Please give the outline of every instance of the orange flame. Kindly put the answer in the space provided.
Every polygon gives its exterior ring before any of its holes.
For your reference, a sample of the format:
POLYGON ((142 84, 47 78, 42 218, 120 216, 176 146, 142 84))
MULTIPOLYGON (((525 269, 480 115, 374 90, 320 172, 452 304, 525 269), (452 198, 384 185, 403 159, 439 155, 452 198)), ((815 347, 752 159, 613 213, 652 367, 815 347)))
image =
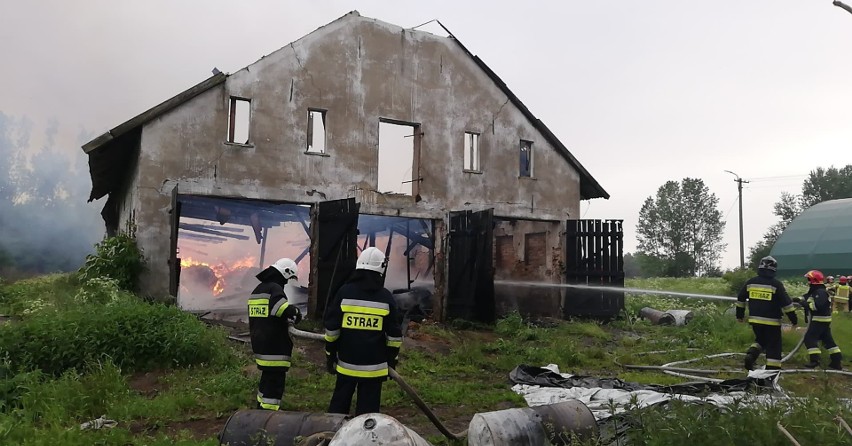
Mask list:
POLYGON ((196 260, 190 257, 182 258, 180 263, 182 268, 194 266, 206 266, 212 271, 217 280, 212 289, 214 296, 221 295, 225 287, 225 281, 224 276, 229 273, 238 269, 254 266, 257 262, 255 257, 247 256, 232 263, 230 266, 223 262, 215 265, 196 260))

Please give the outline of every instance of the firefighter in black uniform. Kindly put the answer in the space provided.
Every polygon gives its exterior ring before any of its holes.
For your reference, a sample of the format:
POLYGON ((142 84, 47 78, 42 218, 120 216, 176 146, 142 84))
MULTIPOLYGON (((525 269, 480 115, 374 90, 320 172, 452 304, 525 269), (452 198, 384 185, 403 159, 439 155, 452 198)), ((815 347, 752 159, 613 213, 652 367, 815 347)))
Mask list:
POLYGON ((811 320, 804 338, 804 343, 808 350, 810 361, 805 367, 810 368, 820 367, 821 351, 818 345, 820 341, 830 354, 830 362, 829 367, 836 370, 842 370, 841 362, 842 358, 841 351, 833 339, 831 332, 832 309, 828 293, 825 286, 823 273, 817 270, 811 270, 805 276, 809 283, 809 290, 805 297, 805 304, 810 310, 811 320))
POLYGON ((278 410, 284 392, 286 375, 289 368, 293 344, 288 332, 289 318, 296 324, 303 318, 297 307, 290 305, 284 292, 284 287, 289 280, 297 279, 297 264, 289 258, 282 258, 255 276, 262 282, 253 291, 248 300, 249 323, 252 349, 254 353, 256 364, 261 373, 257 396, 257 409, 278 410))
POLYGON ((736 317, 738 321, 743 322, 746 304, 748 300, 749 317, 748 321, 751 325, 755 335, 755 341, 747 351, 744 363, 746 370, 752 370, 756 361, 762 352, 766 352, 766 370, 781 369, 782 349, 781 324, 782 313, 786 313, 792 324, 796 327, 798 320, 794 306, 783 285, 775 276, 777 269, 777 262, 773 257, 768 256, 761 259, 758 268, 758 275, 748 280, 738 294, 736 306, 736 317))
POLYGON ((349 414, 354 393, 358 389, 354 415, 380 412, 382 383, 387 379, 389 367, 395 368, 402 341, 401 328, 396 305, 392 295, 383 285, 386 266, 386 256, 374 246, 364 250, 357 260, 356 269, 351 278, 339 289, 327 310, 324 321, 328 372, 337 376, 335 388, 329 406, 328 413, 349 414))

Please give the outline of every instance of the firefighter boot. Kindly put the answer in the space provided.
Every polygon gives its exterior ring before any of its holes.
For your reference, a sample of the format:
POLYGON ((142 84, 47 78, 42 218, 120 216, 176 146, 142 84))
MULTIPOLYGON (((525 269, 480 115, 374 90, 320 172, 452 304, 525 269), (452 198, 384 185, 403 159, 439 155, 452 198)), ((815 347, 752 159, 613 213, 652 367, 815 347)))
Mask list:
POLYGON ((744 367, 748 370, 753 370, 755 363, 759 357, 761 353, 760 349, 754 346, 752 346, 747 350, 746 355, 744 361, 744 367))
POLYGON ((809 355, 810 359, 810 362, 804 365, 805 368, 812 368, 810 369, 816 368, 820 366, 821 362, 820 354, 811 354, 809 355))
POLYGON ((842 370, 841 359, 842 361, 842 354, 840 353, 832 353, 830 356, 830 361, 829 368, 836 370, 842 370))

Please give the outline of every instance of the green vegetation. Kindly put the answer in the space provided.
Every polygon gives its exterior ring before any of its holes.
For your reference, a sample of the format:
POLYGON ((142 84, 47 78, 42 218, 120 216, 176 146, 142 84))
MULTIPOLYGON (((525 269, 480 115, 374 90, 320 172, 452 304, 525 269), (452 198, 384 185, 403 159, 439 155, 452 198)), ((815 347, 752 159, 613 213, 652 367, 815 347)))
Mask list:
MULTIPOLYGON (((0 312, 16 317, 0 329, 0 444, 53 444, 216 445, 216 436, 232 412, 252 407, 258 376, 245 345, 227 342, 225 330, 208 326, 173 307, 147 303, 120 289, 114 279, 80 279, 75 275, 52 275, 0 286, 0 312), (102 416, 118 422, 114 429, 80 430, 79 424, 102 416)), ((725 314, 730 304, 645 294, 628 297, 627 317, 605 324, 590 321, 530 322, 513 313, 488 328, 458 321, 450 326, 427 323, 410 328, 398 370, 454 432, 465 429, 473 413, 525 406, 523 398, 512 392, 506 376, 515 366, 557 364, 563 372, 604 377, 616 376, 627 381, 662 384, 684 382, 680 378, 651 371, 624 370, 614 363, 651 365, 713 353, 744 350, 752 341, 751 329, 725 314), (634 316, 639 307, 648 305, 663 309, 690 307, 697 315, 686 327, 654 326, 634 316), (640 355, 653 350, 673 350, 666 354, 640 355)), ((825 374, 784 376, 782 386, 797 396, 808 397, 785 406, 738 407, 728 412, 701 406, 681 404, 632 411, 623 416, 635 445, 683 444, 684 437, 694 444, 786 444, 774 424, 780 420, 802 443, 835 445, 847 442, 831 419, 840 413, 852 422, 848 408, 840 408, 837 397, 852 397, 848 378, 825 374)), ((324 412, 333 388, 333 377, 325 373, 321 344, 298 339, 283 405, 284 410, 324 412)), ((447 443, 395 383, 387 382, 383 394, 383 408, 437 445, 447 443)), ((723 279, 650 279, 628 282, 629 287, 725 294, 728 285, 723 279)), ((841 314, 832 327, 844 351, 852 352, 852 318, 841 314)), ((789 351, 798 341, 801 331, 784 334, 784 350, 789 351)), ((738 358, 705 364, 739 368, 738 358)), ((805 362, 804 351, 791 361, 797 365, 805 362)), ((302 328, 317 328, 308 322, 302 328)))
POLYGON ((129 232, 120 234, 106 239, 96 245, 96 252, 87 256, 84 264, 79 273, 80 280, 85 282, 91 279, 100 279, 107 278, 116 281, 119 288, 123 290, 134 291, 137 285, 139 274, 144 269, 144 258, 136 243, 133 229, 131 227, 129 232))

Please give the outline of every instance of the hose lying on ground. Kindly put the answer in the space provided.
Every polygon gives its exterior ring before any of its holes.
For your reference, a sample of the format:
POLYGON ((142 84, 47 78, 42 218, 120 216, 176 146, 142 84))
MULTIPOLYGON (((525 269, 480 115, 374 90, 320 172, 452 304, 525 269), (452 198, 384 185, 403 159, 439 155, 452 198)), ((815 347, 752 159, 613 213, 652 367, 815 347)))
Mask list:
MULTIPOLYGON (((718 369, 697 369, 678 367, 676 366, 706 359, 711 359, 720 357, 739 356, 745 356, 744 353, 728 352, 699 357, 690 359, 670 362, 661 366, 645 365, 621 364, 617 359, 613 360, 615 364, 626 369, 641 370, 658 370, 670 375, 691 379, 716 383, 724 382, 720 379, 712 378, 697 375, 706 374, 716 374, 730 372, 734 370, 718 369)), ((791 369, 783 369, 778 371, 783 374, 788 373, 830 373, 848 376, 852 376, 852 372, 839 370, 791 369)), ((782 363, 791 359, 804 343, 804 333, 796 346, 787 355, 782 358, 782 363)), ((655 351, 636 354, 638 355, 645 355, 676 352, 678 350, 670 350, 668 351, 655 351)), ((804 332, 807 333, 807 325, 804 332)))
MULTIPOLYGON (((415 404, 427 417, 444 436, 452 440, 459 440, 467 437, 467 430, 460 433, 453 433, 448 430, 434 413, 419 396, 412 387, 410 387, 394 369, 389 367, 388 369, 390 378, 397 382, 406 394, 413 400, 415 404)), ((291 325, 288 331, 294 336, 306 339, 324 341, 324 335, 297 329, 291 325)))

